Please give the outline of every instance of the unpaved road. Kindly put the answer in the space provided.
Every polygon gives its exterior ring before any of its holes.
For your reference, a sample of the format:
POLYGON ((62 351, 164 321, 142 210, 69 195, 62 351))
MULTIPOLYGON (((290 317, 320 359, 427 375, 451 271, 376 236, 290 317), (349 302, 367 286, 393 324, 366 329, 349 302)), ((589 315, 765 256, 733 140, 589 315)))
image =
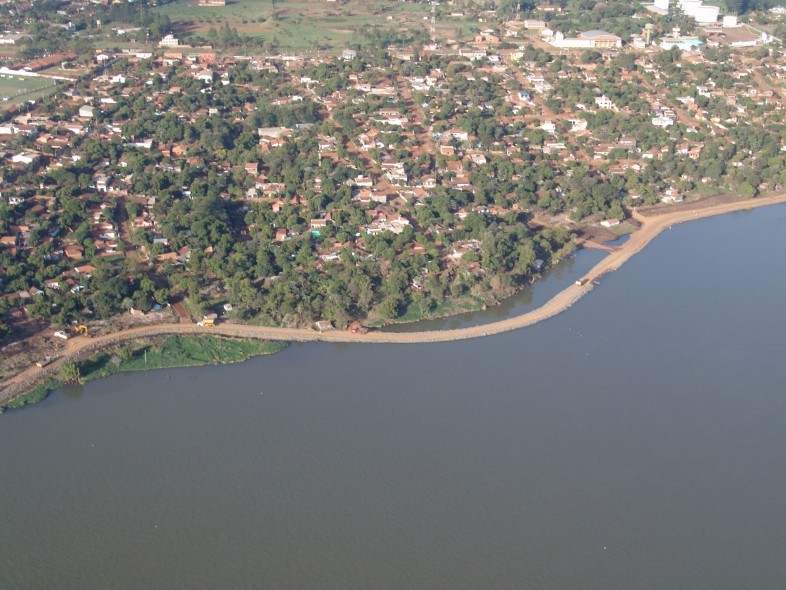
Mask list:
POLYGON ((311 329, 300 329, 224 324, 210 328, 187 324, 166 324, 134 328, 94 338, 78 337, 70 339, 62 356, 44 368, 32 367, 7 381, 0 393, 1 405, 28 391, 49 376, 55 374, 64 363, 82 359, 100 348, 138 338, 172 334, 213 334, 232 337, 254 338, 275 341, 311 341, 373 343, 426 343, 462 340, 498 334, 533 325, 565 311, 594 288, 593 282, 608 273, 614 271, 641 250, 663 231, 676 224, 727 213, 786 202, 786 192, 750 200, 725 203, 694 210, 664 211, 652 216, 644 216, 634 210, 633 217, 642 225, 623 245, 603 259, 582 278, 587 280, 582 285, 572 284, 540 307, 518 316, 483 325, 451 330, 398 333, 384 332, 371 332, 364 334, 336 331, 319 332, 311 329))

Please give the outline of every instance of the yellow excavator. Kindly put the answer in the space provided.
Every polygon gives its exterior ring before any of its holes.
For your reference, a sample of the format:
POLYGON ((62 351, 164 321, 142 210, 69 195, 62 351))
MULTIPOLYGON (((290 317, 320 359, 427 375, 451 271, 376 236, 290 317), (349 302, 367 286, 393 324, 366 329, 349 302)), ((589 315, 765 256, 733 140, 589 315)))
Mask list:
POLYGON ((88 336, 89 334, 88 329, 86 325, 78 325, 75 327, 75 331, 77 335, 81 335, 88 336))

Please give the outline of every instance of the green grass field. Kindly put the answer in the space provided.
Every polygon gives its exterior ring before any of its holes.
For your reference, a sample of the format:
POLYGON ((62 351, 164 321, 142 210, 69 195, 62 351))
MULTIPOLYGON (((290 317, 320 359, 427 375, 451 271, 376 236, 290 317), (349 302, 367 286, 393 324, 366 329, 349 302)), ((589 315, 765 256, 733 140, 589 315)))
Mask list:
POLYGON ((253 356, 276 353, 287 347, 286 343, 225 338, 211 335, 185 337, 181 336, 170 336, 154 344, 140 345, 130 344, 117 351, 101 352, 80 364, 81 377, 86 381, 107 376, 117 372, 129 372, 156 369, 232 363, 243 361, 253 356))
POLYGON ((5 103, 18 104, 27 100, 34 100, 39 99, 52 93, 56 88, 56 82, 48 78, 43 78, 23 76, 15 76, 8 74, 0 74, 0 99, 5 103))
POLYGON ((429 29, 430 4, 401 3, 397 0, 348 0, 344 3, 329 4, 323 1, 284 0, 273 5, 270 0, 229 0, 225 7, 199 7, 196 0, 178 0, 159 8, 160 13, 168 15, 181 31, 204 35, 212 27, 218 29, 225 22, 242 34, 276 42, 279 48, 293 50, 336 50, 359 41, 354 31, 357 27, 369 24, 415 30, 429 29))
MULTIPOLYGON (((172 336, 156 339, 152 343, 144 344, 133 343, 103 350, 84 361, 77 363, 81 383, 108 377, 116 373, 168 368, 187 367, 241 362, 254 356, 272 354, 284 350, 289 344, 282 342, 272 342, 226 338, 210 335, 202 336, 172 336)), ((6 409, 18 409, 44 400, 51 391, 64 385, 59 375, 4 406, 0 406, 0 415, 6 409)))

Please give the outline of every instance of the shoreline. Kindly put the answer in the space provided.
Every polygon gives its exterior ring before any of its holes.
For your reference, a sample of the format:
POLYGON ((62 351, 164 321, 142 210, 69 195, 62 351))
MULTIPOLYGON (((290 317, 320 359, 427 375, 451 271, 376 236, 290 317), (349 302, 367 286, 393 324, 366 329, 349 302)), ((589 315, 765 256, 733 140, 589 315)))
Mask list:
POLYGON ((78 337, 70 339, 63 354, 43 368, 33 366, 8 380, 0 393, 0 405, 5 405, 29 392, 55 374, 66 363, 83 360, 99 349, 141 338, 169 335, 208 335, 274 341, 301 342, 329 342, 395 344, 413 344, 457 341, 500 334, 537 324, 567 310, 594 288, 596 281, 605 275, 616 270, 645 247, 662 232, 674 225, 733 212, 786 203, 786 192, 753 199, 733 201, 703 208, 655 211, 649 216, 642 215, 634 209, 631 217, 642 225, 626 242, 595 265, 581 278, 582 284, 572 284, 558 293, 538 308, 517 316, 482 325, 455 329, 405 332, 384 332, 374 331, 363 334, 337 330, 321 332, 312 329, 298 328, 263 327, 240 324, 221 324, 208 328, 190 324, 164 324, 130 329, 94 338, 78 337))

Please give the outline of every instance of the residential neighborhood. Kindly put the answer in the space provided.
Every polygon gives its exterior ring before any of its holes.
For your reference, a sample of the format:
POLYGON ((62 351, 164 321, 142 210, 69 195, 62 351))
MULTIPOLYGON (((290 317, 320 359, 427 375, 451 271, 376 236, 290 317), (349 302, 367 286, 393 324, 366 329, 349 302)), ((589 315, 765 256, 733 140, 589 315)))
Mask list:
MULTIPOLYGON (((251 319, 290 327, 326 320, 341 328, 358 319, 378 323, 426 315, 456 302, 494 303, 537 278, 545 268, 570 255, 583 238, 610 238, 636 229, 630 208, 677 203, 733 192, 748 197, 779 189, 786 180, 783 94, 786 69, 776 40, 739 48, 716 40, 696 23, 676 27, 671 16, 615 5, 600 9, 579 32, 570 15, 540 7, 532 15, 486 13, 475 34, 462 41, 344 47, 339 53, 242 53, 178 42, 164 20, 156 20, 159 49, 101 48, 84 55, 62 55, 90 74, 58 81, 53 95, 7 108, 0 130, 4 163, 0 225, 0 285, 6 338, 48 326, 114 317, 134 309, 144 313, 183 300, 194 319, 216 310, 237 322, 251 319), (685 50, 659 42, 689 34, 700 42, 685 50)), ((25 71, 25 59, 17 55, 10 71, 25 71)))
POLYGON ((786 380, 783 287, 786 282, 786 0, 0 0, 0 446, 3 450, 0 589, 74 589, 586 589, 776 590, 786 588, 786 380))

